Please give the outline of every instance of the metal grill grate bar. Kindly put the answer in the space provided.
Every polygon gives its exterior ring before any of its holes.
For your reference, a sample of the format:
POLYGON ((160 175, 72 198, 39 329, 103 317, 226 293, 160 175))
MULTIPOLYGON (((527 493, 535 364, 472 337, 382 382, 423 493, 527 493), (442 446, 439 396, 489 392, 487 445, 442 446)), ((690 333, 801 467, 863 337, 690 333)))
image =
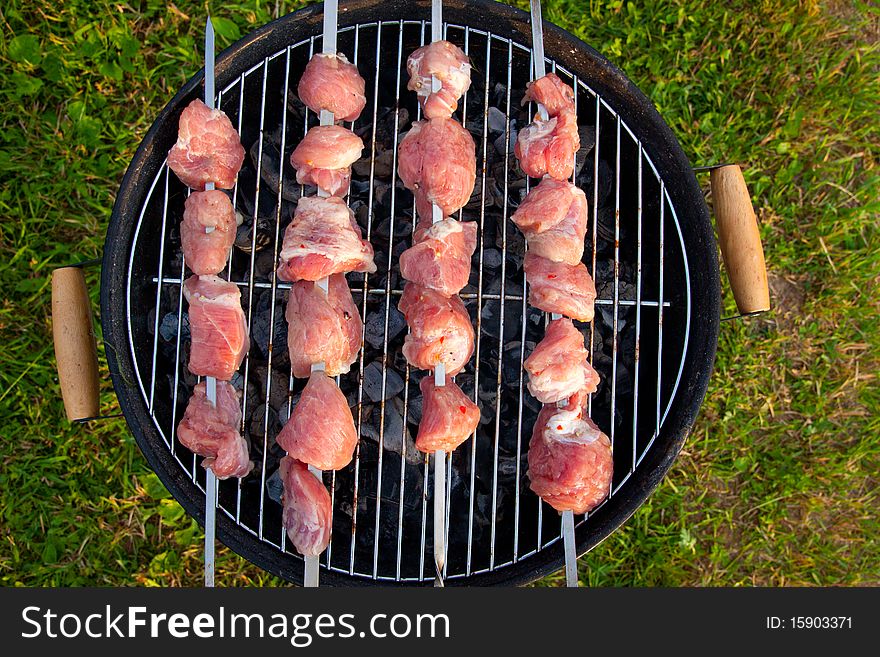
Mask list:
MULTIPOLYGON (((385 301, 385 311, 383 335, 383 348, 381 396, 379 422, 379 454, 377 470, 376 500, 373 559, 373 579, 378 576, 379 541, 380 531, 382 478, 383 468, 385 417, 388 362, 387 354, 388 348, 388 338, 391 302, 391 277, 393 261, 393 249, 396 197, 396 184, 391 189, 391 205, 389 229, 388 262, 386 274, 385 301)), ((397 154, 399 127, 399 115, 401 68, 401 64, 403 52, 403 25, 401 21, 398 37, 396 90, 395 104, 396 108, 394 123, 394 141, 392 161, 392 180, 396 180, 397 168, 397 154)))
POLYGON ((638 192, 637 221, 637 261, 636 284, 636 321, 634 358, 635 356, 634 375, 632 449, 632 458, 630 473, 634 472, 636 465, 638 427, 638 398, 640 367, 641 310, 642 276, 642 240, 643 236, 642 217, 642 161, 643 151, 641 142, 638 141, 638 178, 637 182, 638 192))
MULTIPOLYGON (((382 289, 369 289, 365 291, 363 287, 350 287, 351 294, 364 293, 368 295, 383 296, 389 294, 396 297, 402 295, 402 289, 393 288, 389 291, 382 289)), ((657 307, 660 301, 642 299, 638 300, 618 299, 617 304, 622 307, 657 307)), ((470 293, 462 292, 459 296, 466 301, 476 300, 480 301, 501 299, 500 294, 484 292, 478 293, 470 293)), ((179 286, 183 283, 180 277, 151 277, 151 283, 160 283, 164 286, 170 285, 179 286)), ((597 298, 594 304, 602 306, 613 306, 615 303, 613 299, 597 298)), ((504 301, 523 301, 524 297, 520 294, 505 294, 504 301)), ((256 289, 271 289, 273 285, 269 282, 254 282, 252 286, 256 289)), ((279 291, 286 291, 291 289, 292 283, 278 282, 274 288, 279 291)), ((242 287, 250 287, 251 283, 247 281, 233 281, 232 283, 242 287)), ((667 299, 662 305, 669 308, 672 304, 667 299)))
MULTIPOLYGON (((619 334, 619 302, 620 260, 620 150, 621 146, 620 135, 620 119, 619 115, 616 119, 616 140, 614 193, 615 197, 614 205, 615 209, 614 216, 614 294, 612 340, 611 406, 611 427, 610 436, 612 455, 614 454, 615 446, 616 422, 614 422, 616 407, 619 334)), ((609 485, 609 495, 611 494, 613 487, 613 480, 609 485)))
MULTIPOLYGON (((617 304, 621 307, 657 307, 660 301, 643 299, 638 300, 618 299, 617 304)), ((500 294, 483 292, 479 293, 463 293, 458 295, 465 301, 477 300, 481 301, 502 299, 500 294)), ((366 295, 384 296, 388 294, 395 297, 402 296, 402 289, 393 288, 388 292, 384 289, 366 289, 366 295)), ((183 283, 180 277, 163 277, 160 282, 164 286, 179 286, 183 283)), ((615 303, 613 299, 597 298, 594 303, 600 306, 613 306, 615 303)), ((505 294, 504 301, 523 301, 524 297, 520 294, 505 294)), ((256 289, 271 289, 272 285, 268 282, 255 282, 252 286, 256 289)), ((278 291, 290 290, 293 285, 289 283, 280 282, 274 287, 278 291)), ((364 287, 349 287, 352 294, 365 293, 364 287)), ((249 287, 250 283, 246 281, 229 281, 241 287, 249 287)), ((671 301, 665 300, 662 304, 667 308, 672 305, 671 301)), ((159 283, 160 279, 152 276, 151 283, 159 283)))
MULTIPOLYGON (((275 339, 274 335, 276 304, 276 292, 278 288, 278 280, 274 267, 271 276, 270 332, 268 344, 267 369, 271 373, 275 339)), ((284 179, 284 167, 280 165, 278 190, 276 198, 276 205, 273 256, 273 261, 277 261, 280 246, 281 204, 284 179)), ((261 474, 261 505, 264 504, 266 463, 268 448, 269 404, 265 403, 263 430, 264 447, 261 474)), ((286 102, 287 94, 289 89, 290 65, 290 49, 288 48, 285 55, 284 93, 282 97, 282 102, 286 102)), ((285 153, 287 133, 287 112, 282 112, 282 119, 280 152, 285 153)), ((269 399, 271 392, 272 377, 267 375, 265 397, 269 399)), ((286 533, 282 526, 281 537, 281 549, 286 550, 286 533)), ((265 107, 265 79, 264 77, 263 98, 261 105, 265 107)), ((261 126, 261 133, 260 137, 262 150, 263 131, 261 126)), ((253 275, 250 280, 253 286, 253 275)), ((286 344, 281 347, 286 349, 286 344)))
MULTIPOLYGON (((373 94, 374 98, 372 117, 372 128, 371 151, 367 213, 367 224, 366 237, 369 242, 372 236, 373 204, 375 188, 375 171, 377 126, 381 43, 381 26, 378 26, 376 40, 374 82, 373 94)), ((356 548, 357 518, 359 495, 360 452, 360 441, 355 452, 353 496, 349 569, 349 575, 354 574, 356 548)), ((359 358, 357 427, 359 436, 362 435, 363 417, 363 408, 365 355, 363 347, 365 340, 365 332, 362 336, 362 347, 359 358)), ((363 290, 361 314, 366 319, 369 274, 363 273, 363 290)), ((357 62, 359 50, 356 50, 353 61, 357 62)), ((360 25, 356 33, 360 36, 360 25)))
MULTIPOLYGON (((235 519, 236 523, 241 523, 241 508, 242 482, 240 477, 236 482, 236 502, 235 519)), ((239 93, 237 132, 241 135, 243 111, 244 93, 239 93)), ((237 179, 233 189, 232 200, 233 208, 237 205, 239 187, 237 179)), ((232 258, 230 254, 228 261, 226 280, 232 280, 232 258)), ((180 327, 182 319, 182 309, 178 310, 178 338, 177 345, 178 351, 180 346, 180 327)), ((218 95, 217 107, 221 107, 223 92, 218 95)), ((245 408, 242 405, 242 431, 244 427, 245 408)), ((243 75, 238 79, 242 89, 244 84, 244 77, 243 75)), ((175 381, 175 396, 179 387, 175 381)), ((179 363, 179 352, 176 358, 176 362, 179 363)), ((176 375, 180 368, 176 367, 176 375)), ((183 277, 183 272, 181 272, 181 280, 183 277)), ((182 294, 180 301, 182 306, 182 294)))
MULTIPOLYGON (((492 570, 495 565, 497 505, 498 499, 498 475, 499 441, 501 409, 501 393, 503 362, 503 348, 507 252, 508 192, 510 149, 510 120, 505 123, 505 140, 504 163, 505 174, 504 195, 501 223, 502 228, 501 251, 503 255, 501 264, 499 326, 497 376, 496 375, 495 424, 493 451, 492 482, 492 513, 490 521, 490 551, 489 566, 492 570)), ((506 117, 510 117, 513 60, 512 43, 508 43, 508 50, 506 97, 506 117)))
MULTIPOLYGON (((483 301, 486 297, 483 291, 484 279, 485 231, 485 209, 487 188, 489 85, 490 80, 491 48, 487 47, 485 64, 484 113, 482 137, 483 164, 481 168, 480 191, 479 245, 477 294, 476 333, 474 361, 474 402, 479 405, 479 390, 482 335, 482 315, 483 301)), ((466 554, 466 574, 470 574, 471 569, 474 527, 475 482, 477 442, 477 430, 471 438, 470 447, 468 509, 468 536, 466 554)), ((469 37, 466 44, 466 54, 470 55, 470 42, 469 37)), ((491 43, 491 33, 487 38, 491 43)), ((471 33, 467 30, 466 37, 471 33)))
MULTIPOLYGON (((154 325, 153 351, 154 355, 152 364, 151 377, 151 383, 149 401, 149 411, 153 413, 156 375, 156 354, 158 350, 159 328, 160 317, 159 312, 161 297, 161 287, 157 287, 156 294, 156 315, 154 325)), ((170 172, 166 167, 165 174, 164 195, 162 217, 162 223, 161 232, 163 237, 159 252, 158 275, 161 280, 164 263, 164 258, 167 229, 168 193, 168 184, 170 172)))

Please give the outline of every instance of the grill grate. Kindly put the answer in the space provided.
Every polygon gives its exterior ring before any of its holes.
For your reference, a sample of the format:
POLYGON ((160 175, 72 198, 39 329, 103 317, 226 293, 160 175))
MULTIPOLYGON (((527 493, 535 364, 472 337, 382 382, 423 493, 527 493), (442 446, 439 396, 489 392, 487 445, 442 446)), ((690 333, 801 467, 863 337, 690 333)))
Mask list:
MULTIPOLYGON (((476 356, 458 378, 484 414, 478 432, 447 460, 447 579, 453 581, 519 563, 561 539, 560 517, 529 491, 524 457, 538 406, 524 388, 522 361, 544 332, 544 314, 527 306, 522 261, 523 240, 507 219, 528 188, 512 157, 514 131, 529 122, 530 108, 519 106, 532 65, 530 47, 473 27, 446 24, 446 38, 458 44, 473 60, 473 85, 460 104, 459 117, 476 138, 478 163, 477 192, 458 218, 478 221, 479 237, 470 283, 461 294, 476 326, 476 356)), ((333 538, 321 566, 358 578, 407 582, 432 581, 428 456, 416 452, 411 440, 420 412, 419 373, 406 366, 399 351, 404 334, 395 332, 397 299, 403 290, 395 262, 412 232, 413 196, 397 182, 397 147, 400 135, 419 114, 418 104, 406 92, 405 56, 425 41, 429 24, 420 20, 362 24, 338 30, 339 47, 358 67, 367 82, 368 110, 351 128, 366 139, 369 166, 355 169, 349 201, 377 254, 376 274, 349 274, 349 283, 365 323, 365 346, 351 372, 337 380, 351 402, 361 439, 351 466, 325 475, 333 500, 333 538)), ((590 414, 612 440, 616 468, 611 494, 618 494, 653 444, 679 386, 690 324, 690 282, 680 226, 664 184, 636 135, 589 85, 548 58, 547 66, 574 86, 582 143, 595 145, 578 154, 577 182, 592 200, 585 261, 597 284, 596 320, 582 328, 603 383, 590 400, 590 414)), ((218 94, 218 104, 236 124, 248 153, 232 202, 245 219, 225 275, 240 287, 253 345, 235 385, 243 391, 243 429, 257 467, 247 479, 220 482, 219 511, 271 549, 294 554, 287 546, 273 474, 281 454, 273 440, 303 385, 289 374, 282 296, 291 286, 275 279, 274 265, 295 198, 302 193, 285 159, 316 119, 293 98, 294 87, 321 37, 314 37, 286 47, 241 74, 218 94)), ((156 426, 185 475, 204 491, 204 473, 194 456, 177 442, 176 425, 195 380, 187 371, 188 333, 181 281, 186 277, 177 227, 187 192, 163 165, 153 182, 137 222, 128 275, 129 339, 139 385, 156 426), (153 272, 155 307, 148 314, 132 307, 132 290, 142 269, 153 272), (139 261, 147 254, 156 259, 154 268, 139 261)), ((589 522, 588 515, 576 518, 577 527, 589 522)))

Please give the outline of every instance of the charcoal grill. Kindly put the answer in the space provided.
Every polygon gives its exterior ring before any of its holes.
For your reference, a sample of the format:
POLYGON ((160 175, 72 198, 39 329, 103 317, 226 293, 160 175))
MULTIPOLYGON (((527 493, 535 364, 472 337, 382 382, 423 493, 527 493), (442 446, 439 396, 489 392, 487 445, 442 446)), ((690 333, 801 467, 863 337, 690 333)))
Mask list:
MULTIPOLYGON (((716 244, 701 189, 676 139, 649 102, 622 73, 590 47, 559 28, 545 24, 546 66, 574 87, 583 149, 577 155, 576 183, 586 191, 591 206, 585 260, 598 288, 595 321, 581 327, 603 382, 590 401, 590 415, 612 439, 615 473, 608 500, 592 512, 575 518, 578 553, 587 552, 622 524, 654 490, 680 451, 707 389, 717 341, 720 291, 716 244)), ((445 1, 445 37, 462 47, 473 61, 473 82, 456 115, 476 137, 478 170, 476 191, 459 218, 479 222, 479 239, 469 284, 461 293, 477 331, 476 355, 457 381, 480 405, 483 417, 476 433, 452 455, 448 465, 446 582, 450 585, 523 584, 560 568, 564 559, 559 515, 528 490, 526 452, 538 406, 525 389, 522 362, 544 331, 544 314, 528 306, 522 269, 523 239, 508 219, 529 186, 512 155, 515 132, 528 123, 535 108, 519 106, 532 66, 528 14, 491 1, 445 1)), ((433 578, 429 458, 415 450, 413 440, 420 411, 419 372, 407 367, 400 351, 405 331, 396 306, 402 287, 396 260, 412 235, 414 202, 395 175, 398 139, 420 115, 415 95, 406 90, 405 56, 430 38, 430 3, 396 0, 380 3, 357 0, 340 6, 338 45, 367 79, 367 108, 351 127, 366 140, 365 158, 356 166, 348 200, 377 253, 375 274, 347 276, 366 325, 364 347, 351 372, 338 378, 350 401, 361 439, 351 466, 324 476, 333 500, 333 540, 321 560, 321 585, 430 584, 433 578)), ((261 27, 216 58, 217 104, 231 117, 249 154, 231 196, 243 222, 225 276, 239 285, 252 340, 250 353, 234 383, 242 391, 243 427, 257 468, 246 479, 220 482, 216 536, 237 553, 286 580, 302 582, 303 560, 285 540, 275 472, 282 452, 273 441, 304 383, 290 377, 283 312, 288 285, 274 276, 280 240, 301 191, 287 162, 290 151, 317 120, 295 98, 295 87, 310 56, 321 49, 321 7, 314 5, 261 27)), ((203 93, 201 72, 186 84, 159 115, 137 151, 121 185, 106 238, 101 288, 104 341, 115 390, 127 422, 150 465, 189 514, 204 522, 205 482, 200 460, 178 443, 175 430, 196 379, 187 372, 188 328, 181 284, 186 275, 178 229, 187 190, 164 165, 183 107, 203 93)))

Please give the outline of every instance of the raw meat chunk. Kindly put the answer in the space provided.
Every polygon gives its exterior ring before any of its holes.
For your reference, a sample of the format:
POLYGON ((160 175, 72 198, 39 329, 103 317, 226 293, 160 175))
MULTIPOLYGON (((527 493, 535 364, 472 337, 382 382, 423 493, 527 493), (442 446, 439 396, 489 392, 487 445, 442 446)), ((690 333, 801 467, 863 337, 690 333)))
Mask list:
POLYGON ((585 265, 579 262, 575 265, 554 262, 529 251, 525 254, 524 267, 529 289, 528 301, 530 305, 546 312, 555 313, 577 320, 587 322, 592 321, 594 314, 594 304, 596 297, 596 287, 585 265))
POLYGON ((181 444, 195 453, 205 457, 202 463, 203 467, 212 469, 218 479, 247 476, 254 464, 249 460, 247 444, 240 434, 241 411, 236 391, 230 383, 221 380, 216 383, 216 407, 208 400, 206 392, 206 382, 202 381, 196 385, 176 433, 181 444))
POLYGON ((471 84, 470 76, 471 68, 468 58, 463 51, 450 42, 444 40, 431 43, 414 51, 407 60, 407 68, 410 78, 408 89, 417 92, 426 119, 449 118, 456 109, 458 101, 471 84), (432 92, 432 75, 441 83, 440 91, 432 92))
POLYGON ((457 122, 449 118, 438 118, 428 121, 416 121, 400 143, 399 152, 398 172, 405 186, 414 193, 418 206, 418 212, 423 219, 431 220, 431 203, 438 204, 445 218, 463 207, 471 197, 476 179, 476 166, 475 145, 471 134, 457 122))
POLYGON ((366 104, 365 89, 365 82, 355 66, 348 61, 344 54, 340 53, 333 54, 317 53, 308 62, 298 85, 298 94, 301 101, 318 115, 322 109, 332 112, 336 121, 354 121, 360 114, 366 104))
POLYGON ((468 282, 471 269, 471 257, 476 247, 477 241, 476 235, 477 227, 476 222, 461 222, 448 218, 435 224, 419 226, 414 235, 414 245, 399 255, 400 271, 403 278, 417 284, 437 291, 446 296, 457 294, 468 282))
POLYGON ((609 494, 613 472, 613 461, 610 440, 587 416, 584 407, 558 408, 551 403, 543 407, 535 423, 529 447, 528 457, 530 489, 558 511, 572 511, 576 513, 586 513, 596 507, 609 494))
POLYGON ((236 235, 236 224, 235 211, 229 198, 224 192, 216 190, 194 192, 186 199, 181 230, 181 241, 186 264, 197 275, 217 274, 223 270, 236 235))
POLYGON ((206 183, 213 182, 218 189, 231 189, 234 185, 245 156, 245 152, 237 132, 224 112, 217 109, 211 110, 201 100, 195 99, 183 111, 179 120, 178 140, 169 152, 167 159, 168 166, 184 184, 195 190, 204 190, 206 183))
POLYGON ((544 105, 549 117, 554 117, 566 110, 574 112, 574 91, 572 87, 566 84, 552 72, 540 78, 528 83, 525 96, 522 104, 532 101, 544 105))
POLYGON ((523 171, 530 177, 539 178, 547 175, 558 180, 567 180, 572 176, 574 168, 574 156, 580 146, 576 114, 572 111, 565 110, 543 122, 537 116, 533 123, 521 130, 518 135, 514 150, 523 171))
POLYGON ((535 186, 514 213, 511 218, 524 234, 528 242, 529 251, 550 260, 575 265, 579 263, 583 255, 588 216, 588 205, 584 192, 569 182, 546 178, 535 186))
POLYGON ((476 404, 464 394, 448 374, 444 386, 436 387, 433 375, 427 375, 419 382, 423 400, 423 409, 415 446, 422 452, 430 453, 439 450, 452 452, 476 430, 480 420, 480 411, 476 404))
POLYGON ((361 346, 363 324, 344 275, 340 273, 330 276, 326 293, 311 281, 298 281, 292 287, 286 311, 286 318, 288 322, 288 345, 294 376, 298 378, 309 378, 312 364, 324 362, 326 375, 331 376, 348 372, 361 346))
POLYGON ((192 276, 184 282, 184 294, 189 304, 189 317, 191 337, 191 346, 188 367, 193 374, 214 377, 221 381, 229 380, 242 363, 250 345, 244 312, 241 306, 238 286, 212 275, 192 276))
POLYGON ((332 274, 353 271, 375 273, 376 267, 373 261, 373 249, 369 242, 362 239, 362 234, 352 212, 343 200, 337 197, 304 197, 299 200, 293 220, 286 230, 283 240, 277 277, 286 281, 308 280, 317 281, 332 274))
POLYGON ((289 538, 299 553, 305 556, 316 556, 325 550, 330 540, 332 510, 330 496, 323 483, 309 471, 307 465, 288 456, 281 459, 280 470, 283 489, 283 511, 282 522, 289 538))
POLYGON ((347 400, 334 381, 321 371, 314 371, 311 375, 289 420, 277 437, 277 442, 290 456, 322 470, 335 470, 343 468, 351 461, 358 436, 347 400))
POLYGON ((410 282, 405 285, 398 308, 403 314, 410 329, 403 346, 403 354, 411 365, 420 369, 433 370, 439 362, 444 364, 448 375, 453 376, 461 370, 474 353, 474 332, 471 321, 462 301, 458 296, 446 297, 438 292, 410 282))
POLYGON ((296 179, 299 184, 313 184, 326 191, 332 196, 344 196, 348 191, 350 180, 352 163, 360 158, 363 148, 363 141, 351 131, 340 126, 331 125, 312 127, 291 154, 290 161, 293 168, 297 171, 296 179))
POLYGON ((585 389, 589 392, 594 392, 598 388, 599 376, 587 361, 588 352, 585 348, 583 335, 574 327, 570 319, 562 318, 550 322, 545 332, 545 336, 524 363, 524 367, 529 376, 528 389, 535 398, 544 403, 553 403, 567 398, 585 389))

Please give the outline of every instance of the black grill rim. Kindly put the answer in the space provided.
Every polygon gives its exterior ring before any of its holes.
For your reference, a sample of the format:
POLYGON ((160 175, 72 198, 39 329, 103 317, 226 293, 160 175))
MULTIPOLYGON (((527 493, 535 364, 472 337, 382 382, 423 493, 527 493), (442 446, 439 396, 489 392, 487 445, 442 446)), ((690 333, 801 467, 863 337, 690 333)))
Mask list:
MULTIPOLYGON (((659 437, 627 484, 576 530, 577 550, 580 555, 596 546, 627 520, 658 486, 680 451, 696 419, 712 373, 720 323, 720 281, 716 241, 703 195, 689 162, 674 134, 648 99, 619 69, 581 40, 545 20, 544 35, 546 54, 589 83, 640 137, 665 185, 681 226, 690 268, 691 292, 691 327, 681 382, 659 437)), ((161 111, 138 148, 119 188, 105 239, 101 283, 101 311, 105 349, 114 389, 129 427, 151 468, 190 515, 204 526, 204 495, 177 465, 155 428, 138 386, 129 346, 126 300, 126 280, 135 224, 147 192, 175 139, 177 120, 185 105, 203 92, 203 70, 190 79, 161 111)), ((244 71, 295 41, 322 32, 322 4, 317 3, 262 26, 216 56, 216 87, 221 90, 244 71)), ((493 34, 528 44, 532 36, 527 12, 489 0, 444 0, 444 20, 450 24, 470 25, 476 16, 493 34)), ((266 570, 289 581, 302 581, 303 561, 267 548, 222 513, 217 513, 217 538, 231 549, 266 570)), ((447 585, 524 585, 559 569, 565 564, 561 540, 522 561, 495 571, 449 580, 447 585)), ((370 0, 340 2, 339 27, 384 20, 430 20, 430 1, 388 0, 378 4, 370 0)), ((322 586, 406 585, 412 582, 378 581, 321 569, 322 586)))

